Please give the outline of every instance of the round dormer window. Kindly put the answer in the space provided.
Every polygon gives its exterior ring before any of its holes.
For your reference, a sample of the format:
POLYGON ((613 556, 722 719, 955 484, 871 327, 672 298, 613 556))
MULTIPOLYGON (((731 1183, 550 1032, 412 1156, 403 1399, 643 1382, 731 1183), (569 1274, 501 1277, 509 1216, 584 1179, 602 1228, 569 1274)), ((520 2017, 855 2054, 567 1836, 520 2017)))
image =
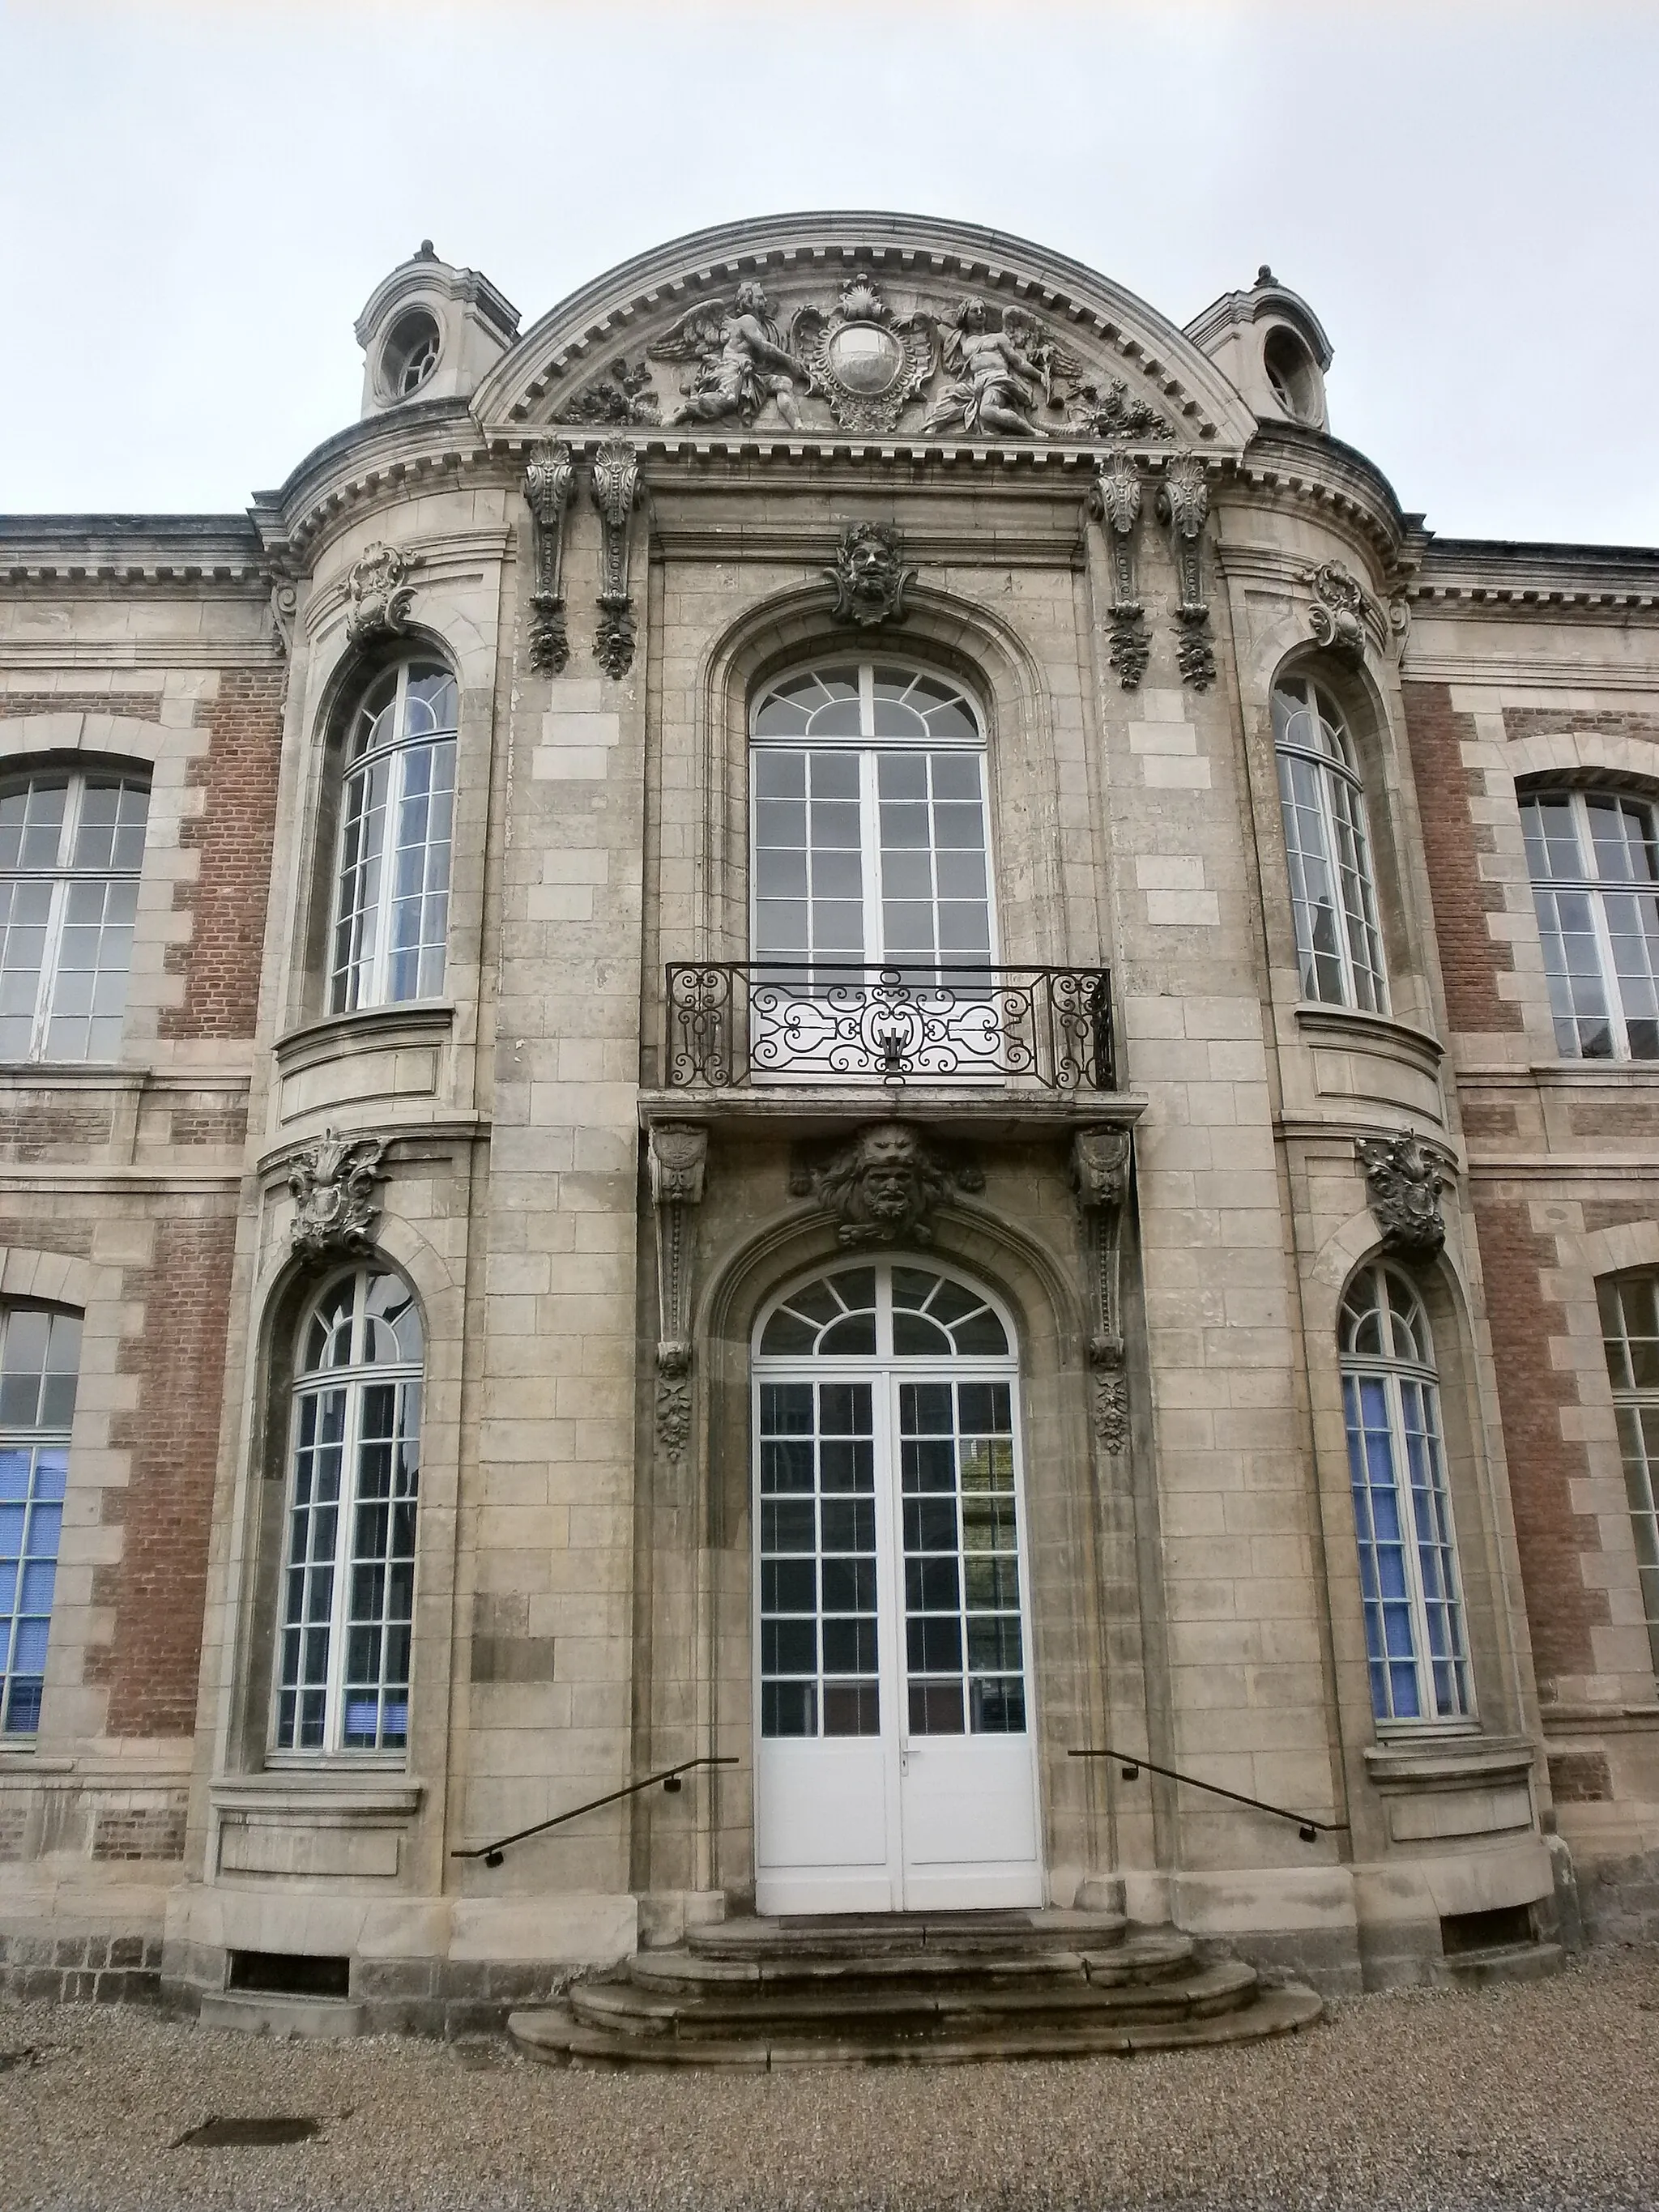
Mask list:
POLYGON ((435 317, 426 308, 417 307, 398 318, 388 336, 381 355, 381 380, 388 398, 395 402, 412 398, 429 379, 437 365, 442 340, 435 317))
POLYGON ((1269 330, 1263 346, 1263 363, 1273 397, 1285 413, 1296 421, 1316 428, 1321 422, 1322 412, 1322 382, 1318 368, 1306 346, 1291 329, 1280 324, 1269 330))

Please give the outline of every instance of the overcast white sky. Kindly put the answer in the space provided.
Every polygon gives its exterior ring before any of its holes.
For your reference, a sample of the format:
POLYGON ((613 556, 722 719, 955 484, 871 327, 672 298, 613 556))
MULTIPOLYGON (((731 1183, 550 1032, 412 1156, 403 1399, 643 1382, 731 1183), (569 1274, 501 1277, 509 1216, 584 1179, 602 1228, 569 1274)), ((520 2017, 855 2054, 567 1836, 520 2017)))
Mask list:
POLYGON ((0 509, 235 511, 357 414, 362 368, 351 323, 378 279, 427 234, 447 259, 483 269, 532 322, 575 286, 631 253, 705 223, 787 209, 883 206, 966 218, 1038 240, 1108 272, 1181 324, 1266 262, 1314 305, 1337 349, 1328 391, 1334 432, 1367 452, 1440 533, 1659 544, 1659 8, 1565 0, 1549 9, 1415 0, 1167 0, 1158 8, 1102 0, 774 0, 770 6, 550 0, 0 0, 0 509))

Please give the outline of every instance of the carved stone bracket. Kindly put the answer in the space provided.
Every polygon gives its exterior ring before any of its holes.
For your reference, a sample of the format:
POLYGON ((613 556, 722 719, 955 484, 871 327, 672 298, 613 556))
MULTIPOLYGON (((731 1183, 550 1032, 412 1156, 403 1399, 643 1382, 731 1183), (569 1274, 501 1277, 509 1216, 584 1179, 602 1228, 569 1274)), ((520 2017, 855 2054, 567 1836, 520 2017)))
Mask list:
POLYGON ((370 544, 351 568, 348 579, 349 611, 347 626, 348 638, 353 645, 361 646, 386 636, 399 636, 406 633, 414 587, 404 580, 418 561, 380 541, 370 544))
POLYGON ((532 514, 534 569, 530 653, 532 666, 540 672, 556 675, 565 668, 569 656, 562 581, 565 518, 574 472, 571 448, 563 441, 538 446, 526 468, 523 488, 532 514))
POLYGON ((637 449, 625 439, 608 439, 600 445, 593 459, 591 493, 600 519, 602 536, 601 578, 594 653, 609 676, 618 679, 626 675, 633 662, 635 633, 629 586, 629 520, 641 493, 637 449))
POLYGON ((339 1257, 365 1257, 373 1249, 374 1229, 381 1210, 374 1195, 374 1182, 380 1178, 387 1140, 374 1137, 343 1138, 330 1126, 320 1139, 299 1153, 289 1168, 288 1180, 295 1204, 295 1215, 289 1236, 294 1255, 312 1261, 339 1257))
POLYGON ((800 1165, 792 1173, 791 1188, 797 1196, 810 1196, 837 1218, 839 1241, 845 1245, 932 1242, 932 1213, 939 1205, 951 1202, 960 1193, 983 1190, 984 1175, 975 1164, 939 1158, 913 1127, 896 1121, 866 1126, 822 1164, 800 1165))
POLYGON ((656 1426, 659 1441, 671 1460, 683 1457, 690 1431, 691 1410, 690 1313, 693 1276, 692 1232, 689 1210, 701 1204, 704 1192, 708 1137, 706 1130, 690 1124, 660 1124, 649 1130, 647 1161, 656 1226, 659 1330, 656 1352, 657 1376, 656 1426))
POLYGON ((1110 626, 1109 660, 1125 690, 1138 689, 1149 658, 1149 641, 1136 582, 1136 536, 1142 505, 1141 479, 1135 464, 1127 453, 1119 453, 1097 464, 1096 480, 1089 490, 1089 509, 1106 527, 1111 564, 1112 594, 1109 610, 1110 626))
POLYGON ((1093 1382, 1093 1425, 1097 1437, 1108 1453, 1116 1455, 1125 1449, 1129 1437, 1128 1401, 1121 1310, 1121 1235, 1130 1179, 1133 1143, 1128 1130, 1107 1127, 1078 1130, 1073 1143, 1072 1180, 1084 1227, 1089 1272, 1088 1293, 1091 1312, 1090 1360, 1093 1382))
POLYGON ((279 575, 271 581, 270 605, 276 636, 276 652, 284 659, 291 657, 298 601, 297 585, 289 579, 279 575))
POLYGON ((1362 664, 1368 642, 1374 642, 1380 651, 1389 635, 1389 623, 1358 580, 1340 562, 1322 563, 1310 576, 1315 601, 1310 611, 1310 625, 1316 643, 1357 665, 1362 664))
POLYGON ((1204 590, 1202 536, 1208 513, 1209 495, 1203 462, 1194 455, 1177 454, 1168 462, 1158 498, 1158 518, 1169 527, 1178 583, 1176 617, 1182 630, 1177 647, 1177 661, 1182 681, 1198 691, 1206 690, 1215 680, 1216 670, 1209 629, 1209 611, 1204 590))
POLYGON ((1446 1230, 1440 1197, 1446 1183, 1439 1161, 1422 1144, 1413 1129, 1398 1137, 1356 1139, 1356 1154, 1365 1172, 1368 1204, 1381 1231, 1383 1249, 1400 1256, 1425 1260, 1435 1257, 1444 1246, 1446 1230))
POLYGON ((836 598, 831 611, 834 621, 867 628, 905 620, 905 593, 919 571, 904 566, 902 540, 896 529, 876 523, 850 524, 842 533, 833 566, 823 572, 836 586, 836 598))

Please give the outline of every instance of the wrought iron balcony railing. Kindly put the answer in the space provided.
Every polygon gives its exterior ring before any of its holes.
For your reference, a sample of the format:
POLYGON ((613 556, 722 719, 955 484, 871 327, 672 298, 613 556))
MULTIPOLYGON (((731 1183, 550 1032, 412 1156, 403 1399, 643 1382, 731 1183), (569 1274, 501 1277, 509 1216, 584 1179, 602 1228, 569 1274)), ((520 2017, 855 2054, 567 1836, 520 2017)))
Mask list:
POLYGON ((686 1091, 809 1080, 866 1079, 895 1088, 908 1083, 1014 1082, 1063 1092, 1115 1087, 1109 972, 1104 969, 770 963, 672 963, 667 969, 667 1085, 686 1091))

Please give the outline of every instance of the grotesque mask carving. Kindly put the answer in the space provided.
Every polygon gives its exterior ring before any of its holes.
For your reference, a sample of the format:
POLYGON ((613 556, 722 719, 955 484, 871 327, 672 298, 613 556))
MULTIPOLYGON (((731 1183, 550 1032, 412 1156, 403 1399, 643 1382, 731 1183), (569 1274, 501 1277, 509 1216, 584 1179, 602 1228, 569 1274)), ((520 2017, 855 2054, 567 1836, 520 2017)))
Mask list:
POLYGON ((977 1169, 963 1166, 949 1167, 938 1159, 913 1129, 902 1123, 887 1122, 869 1126, 838 1152, 826 1166, 807 1170, 795 1182, 797 1192, 811 1195, 839 1218, 839 1240, 845 1244, 932 1242, 931 1213, 938 1205, 949 1202, 961 1191, 981 1189, 984 1177, 977 1169))
POLYGON ((824 572, 836 585, 837 596, 832 612, 836 620, 866 628, 905 619, 905 592, 918 573, 903 566, 902 544, 896 530, 877 523, 851 524, 842 534, 834 568, 824 572))

